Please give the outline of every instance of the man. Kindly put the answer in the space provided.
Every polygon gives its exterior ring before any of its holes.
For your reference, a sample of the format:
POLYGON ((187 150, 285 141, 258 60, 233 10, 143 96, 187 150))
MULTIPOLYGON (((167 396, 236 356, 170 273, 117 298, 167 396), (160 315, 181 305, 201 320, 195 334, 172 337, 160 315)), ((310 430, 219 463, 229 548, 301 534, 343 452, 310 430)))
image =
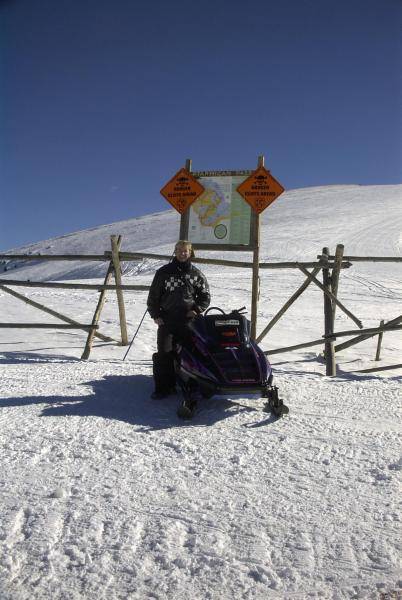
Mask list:
POLYGON ((157 339, 157 352, 153 356, 153 370, 155 389, 151 397, 155 399, 165 398, 175 390, 175 377, 173 357, 173 345, 175 340, 184 341, 189 333, 188 326, 189 322, 208 308, 210 301, 210 295, 207 280, 200 270, 191 264, 191 259, 194 255, 191 243, 180 239, 175 246, 174 257, 171 262, 157 270, 150 289, 147 302, 149 313, 158 326, 157 339))

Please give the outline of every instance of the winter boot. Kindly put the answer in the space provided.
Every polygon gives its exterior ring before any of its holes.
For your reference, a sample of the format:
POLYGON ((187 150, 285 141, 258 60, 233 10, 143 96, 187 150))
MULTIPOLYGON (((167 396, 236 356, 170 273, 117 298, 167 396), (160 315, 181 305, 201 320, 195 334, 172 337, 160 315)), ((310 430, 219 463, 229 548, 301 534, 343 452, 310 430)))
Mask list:
POLYGON ((153 353, 153 374, 155 386, 155 390, 151 396, 154 399, 162 399, 175 392, 176 377, 175 376, 173 357, 171 353, 158 353, 153 353))

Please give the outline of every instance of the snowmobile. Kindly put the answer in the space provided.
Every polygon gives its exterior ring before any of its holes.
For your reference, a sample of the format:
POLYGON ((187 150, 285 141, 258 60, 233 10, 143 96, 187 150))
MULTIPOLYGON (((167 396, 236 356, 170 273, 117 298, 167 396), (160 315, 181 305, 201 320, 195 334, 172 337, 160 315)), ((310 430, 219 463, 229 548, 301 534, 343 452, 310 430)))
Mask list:
POLYGON ((279 397, 277 387, 273 385, 273 375, 271 366, 261 349, 250 337, 250 322, 244 315, 245 307, 226 313, 219 307, 211 307, 204 314, 197 317, 190 323, 190 334, 187 340, 177 347, 175 363, 176 378, 182 390, 183 400, 177 412, 179 417, 186 419, 192 418, 200 398, 208 399, 215 395, 239 395, 259 393, 266 400, 264 410, 280 417, 290 411, 279 397))

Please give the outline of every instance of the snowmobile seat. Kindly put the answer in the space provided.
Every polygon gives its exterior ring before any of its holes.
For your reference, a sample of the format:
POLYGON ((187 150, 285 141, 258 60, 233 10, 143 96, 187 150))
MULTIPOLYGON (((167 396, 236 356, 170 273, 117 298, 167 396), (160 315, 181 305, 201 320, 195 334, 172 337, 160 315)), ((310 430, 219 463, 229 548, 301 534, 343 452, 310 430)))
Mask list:
POLYGON ((237 348, 250 346, 250 324, 244 315, 237 311, 233 311, 227 314, 218 309, 221 314, 209 314, 209 311, 216 307, 211 308, 205 314, 194 321, 194 328, 204 337, 211 348, 237 348))

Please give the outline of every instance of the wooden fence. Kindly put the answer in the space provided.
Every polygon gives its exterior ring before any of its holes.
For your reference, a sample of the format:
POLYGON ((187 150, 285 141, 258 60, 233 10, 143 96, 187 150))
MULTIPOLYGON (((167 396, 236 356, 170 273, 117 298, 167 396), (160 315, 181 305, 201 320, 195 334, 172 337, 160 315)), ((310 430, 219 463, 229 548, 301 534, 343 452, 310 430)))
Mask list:
MULTIPOLYGON (((0 260, 36 261, 40 260, 61 261, 105 261, 109 263, 103 284, 44 282, 36 282, 11 279, 0 279, 0 290, 34 307, 63 321, 68 324, 0 323, 0 327, 27 328, 80 329, 89 332, 81 359, 88 359, 95 337, 107 342, 113 342, 124 346, 128 345, 128 340, 123 291, 148 291, 150 286, 140 285, 123 285, 122 280, 121 262, 137 261, 144 258, 168 261, 172 258, 167 255, 120 251, 122 237, 118 236, 111 236, 111 250, 101 255, 32 255, 6 254, 0 255, 0 260), (91 323, 84 324, 30 299, 10 288, 17 286, 82 290, 94 290, 100 293, 91 323), (121 341, 99 332, 99 322, 107 291, 116 291, 118 304, 121 341)), ((367 257, 345 256, 343 245, 339 244, 334 255, 330 254, 328 248, 324 248, 316 261, 302 262, 294 261, 270 263, 259 263, 259 269, 298 269, 307 278, 256 337, 256 341, 260 342, 277 323, 298 298, 313 284, 322 291, 324 306, 324 333, 321 338, 299 344, 266 351, 265 354, 272 355, 319 345, 324 346, 324 353, 326 364, 326 374, 332 376, 336 375, 336 353, 371 337, 378 336, 376 360, 380 359, 381 343, 385 332, 402 329, 402 315, 386 322, 382 321, 377 328, 364 328, 362 321, 351 312, 338 298, 338 286, 341 270, 352 266, 353 262, 402 262, 402 257, 367 257), (358 329, 334 332, 334 321, 337 308, 342 311, 357 325, 358 329), (335 340, 342 337, 352 337, 346 342, 335 345, 335 340), (322 271, 322 283, 317 277, 322 271)), ((193 258, 194 263, 254 269, 253 262, 245 262, 229 260, 205 258, 193 258)), ((359 371, 368 372, 400 368, 401 364, 359 371)))

